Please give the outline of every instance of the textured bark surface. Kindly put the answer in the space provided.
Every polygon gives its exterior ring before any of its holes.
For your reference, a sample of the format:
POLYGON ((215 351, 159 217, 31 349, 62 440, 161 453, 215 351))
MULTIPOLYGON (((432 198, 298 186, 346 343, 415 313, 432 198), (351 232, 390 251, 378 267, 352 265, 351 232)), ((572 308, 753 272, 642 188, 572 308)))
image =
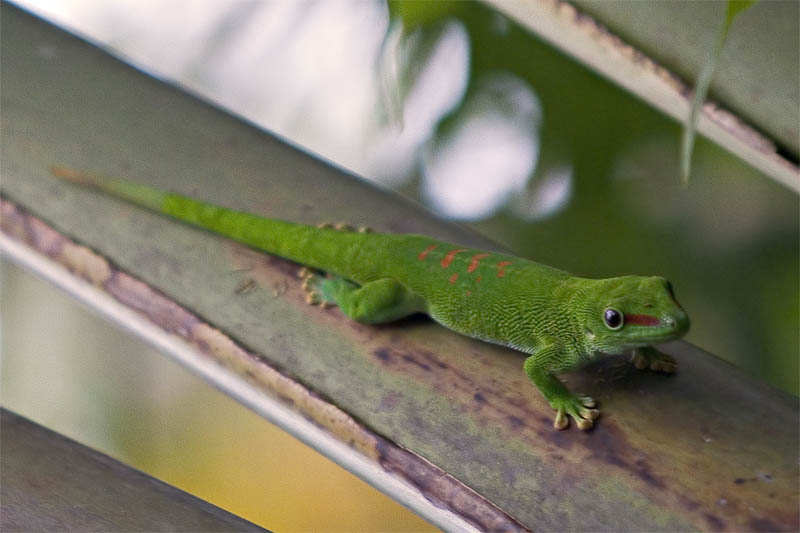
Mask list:
POLYGON ((594 432, 553 431, 552 412, 521 372, 523 354, 461 337, 421 317, 378 327, 349 322, 338 310, 306 306, 294 265, 114 200, 56 181, 47 171, 53 165, 136 180, 251 212, 307 223, 344 220, 381 230, 422 232, 470 246, 491 247, 490 243, 449 225, 222 112, 118 62, 102 52, 4 5, 2 16, 2 192, 12 201, 4 204, 4 231, 108 291, 118 300, 145 313, 163 328, 184 335, 181 310, 191 310, 190 331, 212 329, 210 342, 196 342, 198 350, 244 375, 260 360, 287 380, 269 393, 301 387, 312 399, 287 402, 339 438, 348 439, 354 423, 377 438, 353 443, 353 449, 414 484, 420 492, 484 528, 513 529, 518 525, 537 530, 798 530, 798 399, 752 381, 724 362, 683 342, 664 347, 681 365, 674 378, 638 372, 621 359, 608 359, 567 376, 570 386, 600 400, 604 414, 594 432), (489 508, 472 490, 508 514, 484 514, 489 508), (239 349, 253 356, 255 363, 243 356, 232 365, 228 358, 239 349), (67 237, 85 246, 62 246, 67 237))

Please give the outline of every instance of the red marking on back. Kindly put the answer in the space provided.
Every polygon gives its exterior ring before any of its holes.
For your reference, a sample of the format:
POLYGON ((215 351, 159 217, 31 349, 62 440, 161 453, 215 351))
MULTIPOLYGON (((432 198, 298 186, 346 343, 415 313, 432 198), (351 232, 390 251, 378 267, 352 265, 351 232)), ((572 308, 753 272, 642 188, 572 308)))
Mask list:
POLYGON ((655 326, 662 324, 659 318, 651 315, 641 314, 624 314, 624 323, 634 325, 655 326))
POLYGON ((441 260, 441 266, 446 269, 452 262, 457 254, 468 250, 464 249, 454 249, 447 253, 445 257, 441 260))
POLYGON ((497 277, 500 278, 504 276, 505 274, 505 267, 513 263, 510 261, 502 261, 497 264, 498 270, 497 277))
POLYGON ((449 282, 450 284, 454 284, 458 278, 459 277, 459 273, 455 273, 450 277, 449 282))
POLYGON ((469 265, 466 272, 470 273, 477 269, 479 265, 481 259, 489 256, 491 254, 485 253, 480 253, 482 254, 477 254, 472 257, 469 265))
POLYGON ((420 261, 424 260, 429 253, 435 249, 439 245, 433 244, 428 246, 425 250, 418 254, 418 258, 420 261))
POLYGON ((476 283, 481 281, 482 279, 482 275, 481 277, 480 275, 476 277, 474 281, 476 282, 476 283))
POLYGON ((471 291, 467 290, 465 294, 467 297, 471 296, 472 292, 471 294, 471 291))

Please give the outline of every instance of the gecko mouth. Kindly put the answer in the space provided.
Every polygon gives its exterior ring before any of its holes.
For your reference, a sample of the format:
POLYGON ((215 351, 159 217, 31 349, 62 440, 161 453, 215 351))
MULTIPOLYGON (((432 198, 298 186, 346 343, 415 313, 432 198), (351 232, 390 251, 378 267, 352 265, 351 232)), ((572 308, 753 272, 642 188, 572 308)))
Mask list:
POLYGON ((637 314, 625 314, 625 324, 629 326, 637 326, 634 330, 638 339, 645 339, 651 342, 659 342, 679 338, 686 334, 690 326, 688 315, 681 309, 673 313, 666 315, 660 318, 656 316, 637 314))
POLYGON ((652 315, 642 314, 624 314, 624 323, 630 325, 655 326, 662 325, 662 320, 658 317, 652 315))

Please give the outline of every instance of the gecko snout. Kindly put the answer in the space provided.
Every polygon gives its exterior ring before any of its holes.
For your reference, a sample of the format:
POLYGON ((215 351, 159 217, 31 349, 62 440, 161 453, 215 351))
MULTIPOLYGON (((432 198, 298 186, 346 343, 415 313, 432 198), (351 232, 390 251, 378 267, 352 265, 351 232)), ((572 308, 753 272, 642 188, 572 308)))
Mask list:
POLYGON ((662 324, 674 331, 677 336, 683 336, 690 329, 690 321, 688 315, 681 307, 678 307, 662 319, 662 324))

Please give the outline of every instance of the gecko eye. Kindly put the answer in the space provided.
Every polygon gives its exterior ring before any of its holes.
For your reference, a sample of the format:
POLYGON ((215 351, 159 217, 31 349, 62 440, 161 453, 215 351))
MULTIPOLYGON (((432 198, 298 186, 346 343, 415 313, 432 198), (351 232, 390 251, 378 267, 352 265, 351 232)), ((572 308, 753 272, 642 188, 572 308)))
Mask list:
POLYGON ((623 316, 617 309, 609 308, 604 311, 604 321, 608 328, 612 330, 619 330, 623 325, 623 316))

